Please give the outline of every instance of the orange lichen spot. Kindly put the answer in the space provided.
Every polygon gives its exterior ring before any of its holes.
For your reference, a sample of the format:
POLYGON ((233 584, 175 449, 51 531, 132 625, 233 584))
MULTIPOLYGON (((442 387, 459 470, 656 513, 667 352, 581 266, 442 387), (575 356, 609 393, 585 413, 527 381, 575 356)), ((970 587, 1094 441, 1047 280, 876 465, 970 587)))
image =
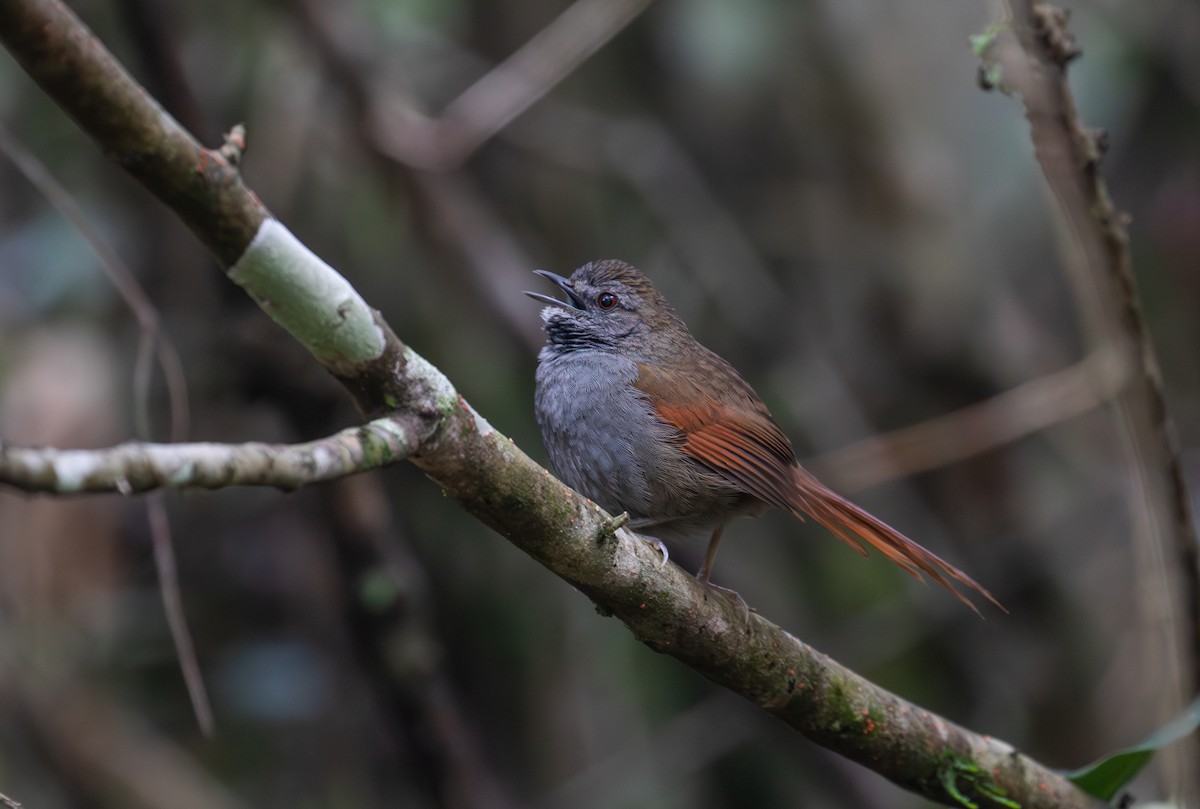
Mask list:
POLYGON ((202 150, 199 154, 199 159, 197 164, 194 168, 194 172, 198 175, 204 175, 213 161, 210 152, 206 150, 202 150))

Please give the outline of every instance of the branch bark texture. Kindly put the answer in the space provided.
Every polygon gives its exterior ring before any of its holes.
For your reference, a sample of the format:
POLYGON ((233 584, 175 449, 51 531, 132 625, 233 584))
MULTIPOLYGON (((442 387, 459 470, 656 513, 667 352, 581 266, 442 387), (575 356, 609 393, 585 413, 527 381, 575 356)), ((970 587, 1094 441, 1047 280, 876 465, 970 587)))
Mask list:
POLYGON ((63 450, 12 446, 0 441, 0 480, 25 490, 63 494, 94 492, 130 494, 162 488, 222 488, 234 485, 254 485, 293 489, 322 480, 329 480, 395 463, 407 458, 418 447, 422 434, 418 426, 403 416, 379 418, 362 426, 347 429, 321 440, 295 445, 194 443, 190 444, 157 444, 133 442, 102 450, 63 450))

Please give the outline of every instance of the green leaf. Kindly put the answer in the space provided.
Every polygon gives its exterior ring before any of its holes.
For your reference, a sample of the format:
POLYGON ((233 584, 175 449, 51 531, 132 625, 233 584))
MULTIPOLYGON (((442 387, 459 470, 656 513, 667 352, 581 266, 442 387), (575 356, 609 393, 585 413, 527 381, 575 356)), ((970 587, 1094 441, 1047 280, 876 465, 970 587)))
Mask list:
POLYGON ((1010 809, 1021 809, 1020 804, 1006 797, 1006 792, 988 779, 985 772, 976 764, 960 757, 949 755, 939 770, 942 786, 950 797, 967 809, 980 809, 979 805, 968 798, 959 788, 960 779, 970 784, 983 796, 987 798, 994 804, 1010 809))
POLYGON ((1156 751, 1189 735, 1200 726, 1200 697, 1183 713, 1153 733, 1141 743, 1112 754, 1076 771, 1064 773, 1065 777, 1086 792, 1103 800, 1109 800, 1148 763, 1156 751))
POLYGON ((969 35, 968 40, 974 55, 979 58, 983 58, 994 42, 1000 32, 1009 27, 1010 23, 1007 19, 989 24, 982 34, 969 35))

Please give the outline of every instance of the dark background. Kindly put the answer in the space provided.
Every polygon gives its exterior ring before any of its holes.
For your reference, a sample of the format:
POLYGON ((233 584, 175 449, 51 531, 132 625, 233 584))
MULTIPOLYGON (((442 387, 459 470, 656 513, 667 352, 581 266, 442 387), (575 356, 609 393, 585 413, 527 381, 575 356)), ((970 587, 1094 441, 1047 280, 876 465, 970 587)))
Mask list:
MULTIPOLYGON (((936 418, 1071 365, 1087 352, 1020 102, 978 89, 969 37, 1003 14, 994 4, 945 1, 659 2, 458 169, 423 171, 386 158, 379 149, 397 130, 365 123, 360 95, 436 112, 565 9, 546 0, 328 2, 323 30, 349 46, 350 72, 334 70, 298 3, 89 0, 73 7, 162 103, 209 145, 237 121, 250 133, 243 175, 268 208, 382 311, 400 337, 446 372, 476 409, 540 461, 545 459, 531 411, 539 307, 520 291, 543 288, 533 268, 565 273, 591 258, 625 258, 646 270, 703 342, 740 368, 827 482, 979 579, 1012 611, 981 621, 941 590, 918 585, 877 555, 864 561, 819 529, 779 514, 730 526, 715 576, 763 614, 872 680, 967 727, 1005 740, 1054 767, 1076 767, 1155 728, 1168 678, 1146 592, 1154 589, 1129 522, 1129 465, 1109 406, 1068 417, 1041 403, 1048 428, 927 471, 898 473, 861 491, 855 467, 827 454, 867 437, 936 418)), ((865 770, 835 757, 635 640, 582 597, 475 521, 408 465, 294 493, 242 490, 167 495, 184 605, 217 718, 215 739, 198 733, 160 602, 144 503, 107 496, 63 502, 0 492, 0 790, 30 806, 896 807, 925 805, 865 770)), ((50 168, 145 286, 187 370, 192 441, 306 441, 357 421, 341 389, 229 282, 183 226, 109 162, 5 55, 0 57, 0 120, 50 168)), ((1104 171, 1117 206, 1129 213, 1135 268, 1186 464, 1194 474, 1200 422, 1200 11, 1190 2, 1077 3, 1072 26, 1085 53, 1070 71, 1084 121, 1110 133, 1104 171)), ((84 242, 7 159, 0 159, 0 436, 17 443, 97 448, 133 437, 131 377, 138 330, 84 242)), ((167 402, 160 383, 150 402, 157 440, 167 439, 167 402)), ((673 560, 694 570, 703 548, 675 547, 673 560)), ((1162 797, 1154 773, 1139 782, 1140 797, 1162 797)))

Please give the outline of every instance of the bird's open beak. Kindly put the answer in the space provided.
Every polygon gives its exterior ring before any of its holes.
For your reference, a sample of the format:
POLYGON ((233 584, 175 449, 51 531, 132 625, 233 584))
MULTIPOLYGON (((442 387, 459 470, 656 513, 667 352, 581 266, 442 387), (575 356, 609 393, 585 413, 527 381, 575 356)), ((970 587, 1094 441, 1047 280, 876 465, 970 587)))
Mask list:
POLYGON ((557 298, 537 292, 526 291, 523 293, 535 300, 564 308, 584 309, 585 305, 584 299, 574 291, 568 278, 559 275, 545 270, 535 270, 534 273, 545 278, 558 286, 567 296, 570 301, 563 301, 557 298))

